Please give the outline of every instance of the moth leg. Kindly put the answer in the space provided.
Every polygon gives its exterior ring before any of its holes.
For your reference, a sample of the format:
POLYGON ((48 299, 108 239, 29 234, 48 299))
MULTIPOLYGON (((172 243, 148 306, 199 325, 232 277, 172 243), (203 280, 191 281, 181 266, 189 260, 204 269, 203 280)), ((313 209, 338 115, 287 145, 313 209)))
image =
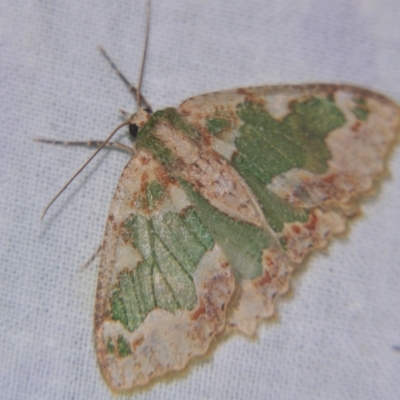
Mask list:
POLYGON ((94 261, 100 253, 101 251, 102 245, 99 245, 99 246, 97 249, 87 261, 80 267, 80 271, 82 271, 88 268, 94 261))
MULTIPOLYGON (((35 138, 34 141, 36 142, 50 144, 54 145, 75 146, 83 146, 99 148, 104 142, 102 141, 62 141, 49 139, 35 138)), ((132 155, 134 154, 134 149, 131 147, 118 142, 107 142, 105 147, 109 147, 124 151, 132 155)))
POLYGON ((128 112, 124 110, 120 109, 119 111, 121 115, 127 119, 131 116, 131 113, 128 112))

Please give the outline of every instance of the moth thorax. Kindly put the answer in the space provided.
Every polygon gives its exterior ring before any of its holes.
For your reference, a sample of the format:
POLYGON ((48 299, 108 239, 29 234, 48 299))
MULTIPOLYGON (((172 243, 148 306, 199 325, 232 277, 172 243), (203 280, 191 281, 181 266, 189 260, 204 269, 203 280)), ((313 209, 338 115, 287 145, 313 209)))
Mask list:
POLYGON ((145 109, 141 108, 136 112, 136 113, 132 115, 129 122, 130 122, 130 126, 136 126, 139 131, 148 121, 152 113, 145 109))

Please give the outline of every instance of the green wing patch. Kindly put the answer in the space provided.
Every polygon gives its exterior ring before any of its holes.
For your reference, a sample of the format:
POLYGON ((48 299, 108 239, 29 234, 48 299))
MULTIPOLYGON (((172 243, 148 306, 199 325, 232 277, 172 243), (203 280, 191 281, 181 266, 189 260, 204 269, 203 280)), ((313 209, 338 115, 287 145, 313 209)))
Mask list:
POLYGON ((267 230, 235 220, 220 212, 213 207, 186 182, 181 181, 186 193, 195 207, 202 221, 214 239, 222 248, 232 268, 236 279, 240 280, 247 279, 253 279, 260 276, 262 272, 262 254, 263 250, 273 243, 274 239, 267 230))
POLYGON ((205 120, 205 125, 211 134, 222 140, 233 140, 228 135, 232 135, 236 150, 229 160, 234 168, 239 172, 253 192, 271 228, 276 232, 282 232, 285 223, 298 222, 306 222, 309 216, 308 210, 297 207, 270 190, 267 186, 274 177, 295 168, 309 171, 318 174, 324 174, 328 169, 328 161, 331 157, 331 153, 327 146, 326 139, 327 135, 333 131, 344 126, 346 119, 343 113, 338 107, 332 97, 323 98, 312 96, 302 101, 293 100, 289 103, 287 112, 283 118, 277 118, 272 115, 261 101, 257 98, 238 103, 235 107, 237 121, 229 121, 225 112, 225 118, 221 118, 221 111, 218 107, 214 117, 205 120))
POLYGON ((244 123, 240 128, 241 135, 235 140, 238 152, 231 162, 239 172, 245 172, 255 177, 264 184, 270 183, 273 177, 294 168, 302 168, 320 174, 325 173, 328 167, 327 162, 331 156, 330 152, 326 145, 325 140, 328 133, 342 126, 346 121, 344 115, 336 106, 332 99, 319 99, 314 97, 304 102, 293 102, 290 106, 290 113, 281 121, 277 120, 270 115, 264 108, 257 104, 248 102, 239 105, 237 113, 239 117, 244 123))
POLYGON ((355 102, 356 106, 353 108, 353 112, 357 119, 361 120, 362 121, 366 121, 370 113, 369 108, 368 110, 367 104, 365 98, 359 98, 361 99, 356 99, 355 102))
POLYGON ((218 118, 207 119, 206 124, 207 128, 213 135, 217 135, 231 126, 231 124, 228 119, 218 118))
MULTIPOLYGON (((126 220, 124 226, 124 235, 141 254, 142 260, 132 272, 124 271, 118 275, 118 284, 111 298, 111 315, 114 320, 118 320, 130 331, 134 331, 154 308, 159 307, 174 313, 181 309, 192 310, 197 300, 193 278, 193 274, 199 262, 207 250, 211 250, 214 245, 213 240, 204 227, 193 208, 188 208, 179 215, 175 212, 157 213, 148 218, 140 214, 133 215, 126 220)), ((158 201, 167 195, 160 182, 152 181, 147 185, 146 191, 149 209, 153 210, 158 201)), ((162 208, 162 203, 157 205, 162 208)))
POLYGON ((298 208, 286 201, 262 184, 257 178, 246 171, 242 170, 241 174, 252 190, 258 201, 271 228, 276 232, 280 232, 284 229, 284 224, 297 221, 302 222, 307 221, 309 214, 308 209, 298 208))

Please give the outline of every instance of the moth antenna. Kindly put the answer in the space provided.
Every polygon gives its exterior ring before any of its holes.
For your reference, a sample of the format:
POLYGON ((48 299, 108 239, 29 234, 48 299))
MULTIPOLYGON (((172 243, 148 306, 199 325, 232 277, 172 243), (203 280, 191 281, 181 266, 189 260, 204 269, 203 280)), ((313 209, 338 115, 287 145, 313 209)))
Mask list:
POLYGON ((102 46, 99 46, 98 48, 100 52, 104 57, 128 89, 133 95, 137 102, 140 97, 140 102, 138 102, 138 106, 139 108, 142 103, 144 105, 146 109, 150 112, 152 112, 152 107, 142 94, 139 93, 139 97, 138 96, 138 91, 128 80, 123 74, 108 54, 102 46))
MULTIPOLYGON (((137 88, 137 103, 139 108, 141 107, 141 103, 140 101, 141 97, 141 93, 140 92, 143 76, 148 45, 149 31, 150 27, 151 7, 151 0, 147 0, 147 8, 146 23, 146 27, 145 42, 143 52, 142 59, 139 76, 137 88)), ((147 108, 147 104, 146 107, 144 108, 147 108)))
POLYGON ((102 144, 92 155, 77 171, 69 180, 63 187, 53 198, 46 207, 42 214, 41 219, 42 220, 50 207, 57 199, 61 194, 70 184, 76 177, 90 162, 100 151, 102 148, 106 146, 109 141, 114 135, 118 130, 127 125, 129 125, 129 120, 125 121, 116 127, 110 134, 102 144))
POLYGON ((87 260, 83 266, 81 266, 80 271, 83 271, 91 265, 93 261, 97 258, 101 251, 102 247, 102 245, 100 245, 91 257, 87 260))

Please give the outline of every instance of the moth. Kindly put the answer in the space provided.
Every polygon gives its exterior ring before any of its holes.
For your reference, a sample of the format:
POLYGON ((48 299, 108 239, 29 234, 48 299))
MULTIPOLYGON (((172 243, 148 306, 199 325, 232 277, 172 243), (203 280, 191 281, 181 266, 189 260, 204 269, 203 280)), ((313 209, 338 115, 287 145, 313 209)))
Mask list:
POLYGON ((316 84, 292 86, 267 86, 226 91, 197 96, 185 101, 176 109, 170 108, 150 114, 142 110, 132 117, 131 123, 139 127, 135 154, 122 172, 110 209, 103 242, 95 309, 95 340, 98 359, 105 380, 115 391, 127 391, 169 371, 183 369, 191 358, 205 354, 217 333, 234 329, 250 336, 255 333, 257 322, 272 316, 276 298, 287 292, 290 276, 310 251, 326 247, 331 237, 345 232, 347 219, 358 211, 360 197, 372 191, 385 168, 386 159, 399 128, 400 110, 395 103, 371 91, 350 86, 316 84))
MULTIPOLYGON (((345 233, 348 219, 359 211, 361 198, 374 190, 386 167, 387 158, 399 132, 400 106, 380 94, 354 86, 325 84, 265 86, 224 91, 197 96, 184 101, 179 107, 153 112, 145 105, 124 122, 136 137, 133 156, 122 172, 107 219, 100 263, 94 317, 95 348, 103 378, 114 392, 129 391, 169 372, 182 370, 192 358, 204 355, 217 334, 236 330, 250 336, 254 335, 258 322, 273 316, 275 300, 287 291, 291 275, 311 251, 325 248, 332 237, 345 233)), ((144 104, 138 88, 138 104, 144 104)))

